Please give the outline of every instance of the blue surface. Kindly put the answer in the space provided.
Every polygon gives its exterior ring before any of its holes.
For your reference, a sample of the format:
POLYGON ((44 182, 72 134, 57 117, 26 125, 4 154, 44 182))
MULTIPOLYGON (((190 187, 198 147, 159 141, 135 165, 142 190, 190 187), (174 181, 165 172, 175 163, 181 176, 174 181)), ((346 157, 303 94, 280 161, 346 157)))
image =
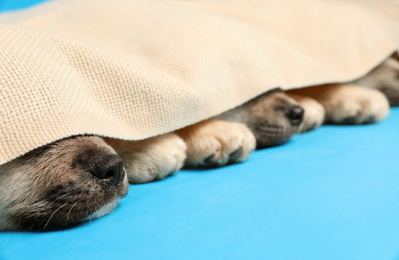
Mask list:
POLYGON ((0 12, 27 8, 39 3, 44 2, 46 2, 46 0, 0 0, 0 12))
MULTIPOLYGON (((253 153, 247 162, 218 169, 202 171, 182 171, 175 176, 163 181, 149 184, 130 186, 130 192, 114 213, 100 219, 65 231, 41 233, 0 232, 0 259, 118 259, 210 259, 379 259, 399 259, 399 170, 398 149, 399 109, 393 109, 391 115, 380 124, 354 127, 324 126, 315 131, 297 136, 289 143, 285 145, 253 153)), ((35 1, 0 1, 2 10, 27 6, 35 1)))
POLYGON ((132 186, 129 194, 115 212, 103 218, 66 231, 43 233, 0 233, 0 259, 35 259, 39 256, 45 259, 110 259, 114 257, 127 257, 131 259, 335 259, 399 259, 399 162, 397 158, 399 119, 399 109, 394 109, 389 117, 380 124, 354 127, 325 126, 315 131, 295 137, 290 143, 282 146, 255 152, 247 162, 218 169, 202 171, 182 171, 175 176, 161 182, 132 186))

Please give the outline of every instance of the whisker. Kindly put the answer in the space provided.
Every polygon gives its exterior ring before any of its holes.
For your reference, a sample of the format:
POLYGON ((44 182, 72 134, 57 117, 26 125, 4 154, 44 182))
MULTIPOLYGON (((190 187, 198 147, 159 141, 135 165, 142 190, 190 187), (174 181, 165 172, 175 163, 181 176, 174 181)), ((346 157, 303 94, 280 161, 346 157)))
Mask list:
POLYGON ((72 210, 76 205, 78 202, 75 202, 72 206, 68 212, 67 219, 69 219, 70 215, 70 214, 72 210))
POLYGON ((63 207, 67 205, 67 203, 66 203, 62 205, 53 212, 47 222, 43 228, 44 230, 46 228, 49 223, 51 219, 57 211, 61 209, 63 207))

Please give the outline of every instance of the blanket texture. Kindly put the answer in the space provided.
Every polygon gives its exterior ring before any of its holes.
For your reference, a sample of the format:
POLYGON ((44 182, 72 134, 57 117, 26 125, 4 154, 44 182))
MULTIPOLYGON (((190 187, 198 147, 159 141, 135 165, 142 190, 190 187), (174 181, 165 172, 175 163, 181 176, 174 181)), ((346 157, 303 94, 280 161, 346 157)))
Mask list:
POLYGON ((276 87, 287 89, 326 83, 349 81, 363 75, 395 51, 398 45, 398 5, 390 1, 380 1, 377 9, 374 1, 258 0, 212 0, 187 1, 155 0, 57 0, 24 11, 0 15, 0 165, 33 149, 61 138, 81 134, 91 134, 133 140, 143 139, 174 130, 205 119, 237 106, 261 93, 276 87))

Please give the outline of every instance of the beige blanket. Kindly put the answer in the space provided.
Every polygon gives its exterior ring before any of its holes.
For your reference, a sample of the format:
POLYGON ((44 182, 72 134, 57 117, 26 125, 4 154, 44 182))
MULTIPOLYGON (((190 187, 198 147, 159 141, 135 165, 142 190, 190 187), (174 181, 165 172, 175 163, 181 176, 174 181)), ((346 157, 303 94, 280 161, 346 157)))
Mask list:
POLYGON ((323 83, 348 81, 363 75, 395 51, 398 45, 397 5, 391 1, 376 1, 256 0, 200 0, 196 1, 140 0, 57 0, 26 11, 0 15, 0 164, 10 160, 35 148, 64 137, 80 134, 93 134, 133 140, 146 138, 174 130, 207 118, 234 107, 267 90, 277 87, 286 89, 323 83))

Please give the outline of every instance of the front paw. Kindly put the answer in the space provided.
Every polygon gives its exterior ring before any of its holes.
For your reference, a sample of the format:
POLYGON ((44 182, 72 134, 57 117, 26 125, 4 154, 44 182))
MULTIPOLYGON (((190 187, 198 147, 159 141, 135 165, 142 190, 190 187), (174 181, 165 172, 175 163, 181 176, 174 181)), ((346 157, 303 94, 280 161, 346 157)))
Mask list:
POLYGON ((328 89, 327 95, 325 100, 323 100, 326 113, 326 123, 337 124, 366 124, 378 122, 388 115, 389 111, 389 104, 387 98, 379 91, 372 89, 365 88, 352 85, 334 85, 328 89))
POLYGON ((228 122, 217 120, 207 120, 177 131, 176 133, 183 138, 187 145, 187 158, 185 162, 185 166, 192 167, 203 166, 207 167, 222 166, 231 163, 243 162, 255 148, 256 144, 255 139, 251 131, 243 124, 228 122))
POLYGON ((139 141, 107 140, 107 141, 118 153, 123 159, 127 173, 128 178, 130 183, 145 183, 163 179, 177 172, 183 165, 186 155, 186 146, 183 140, 174 133, 170 133, 139 141))

